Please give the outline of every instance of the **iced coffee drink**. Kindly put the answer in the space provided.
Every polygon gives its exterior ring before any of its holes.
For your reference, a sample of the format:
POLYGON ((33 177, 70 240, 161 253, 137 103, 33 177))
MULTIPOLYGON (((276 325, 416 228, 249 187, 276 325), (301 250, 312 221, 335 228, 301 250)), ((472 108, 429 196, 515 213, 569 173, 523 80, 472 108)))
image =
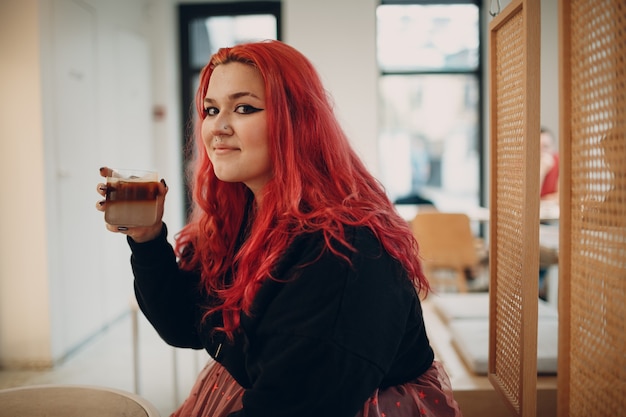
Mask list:
POLYGON ((105 219, 108 224, 129 227, 154 225, 157 219, 158 173, 149 171, 114 170, 111 177, 107 177, 105 219))

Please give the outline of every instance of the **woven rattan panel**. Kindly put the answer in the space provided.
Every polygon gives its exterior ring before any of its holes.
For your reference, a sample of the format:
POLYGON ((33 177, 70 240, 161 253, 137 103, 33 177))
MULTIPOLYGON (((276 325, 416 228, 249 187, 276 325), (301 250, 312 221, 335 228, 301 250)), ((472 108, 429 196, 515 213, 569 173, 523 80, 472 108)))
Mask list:
POLYGON ((569 64, 571 68, 569 123, 570 147, 571 231, 570 276, 561 278, 569 281, 569 337, 569 416, 626 416, 626 3, 622 0, 571 0, 569 12, 571 42, 569 64))
POLYGON ((523 232, 521 228, 524 197, 524 130, 523 119, 524 107, 523 62, 524 40, 522 35, 522 15, 519 13, 498 31, 495 38, 497 51, 502 51, 498 58, 497 74, 498 84, 503 87, 497 91, 498 105, 497 136, 494 143, 496 150, 496 170, 499 174, 496 189, 497 208, 496 215, 497 219, 496 230, 498 245, 496 259, 492 259, 498 272, 498 281, 496 298, 497 306, 495 358, 495 370, 503 389, 514 399, 514 403, 517 407, 520 400, 517 396, 520 391, 521 327, 521 282, 522 276, 521 265, 523 232))
POLYGON ((534 77, 539 71, 538 45, 539 0, 519 0, 512 3, 490 23, 490 134, 491 138, 490 177, 491 220, 490 225, 490 260, 491 264, 490 313, 489 379, 511 409, 517 416, 534 416, 536 412, 537 334, 537 279, 528 280, 528 276, 536 277, 538 273, 539 177, 538 153, 539 145, 539 80, 534 77))
POLYGON ((534 415, 536 400, 536 331, 537 287, 531 288, 536 282, 527 279, 529 271, 536 277, 538 269, 538 261, 531 253, 538 243, 537 235, 539 194, 538 159, 530 157, 530 149, 534 146, 538 149, 538 107, 534 101, 538 93, 539 84, 527 76, 535 63, 534 73, 538 73, 538 57, 533 58, 529 53, 539 52, 530 46, 534 40, 528 38, 528 4, 532 2, 538 11, 538 2, 531 0, 513 2, 490 25, 491 81, 491 219, 490 228, 491 296, 489 378, 516 415, 534 415), (528 367, 532 368, 528 379, 528 367), (534 324, 532 312, 535 308, 534 324))

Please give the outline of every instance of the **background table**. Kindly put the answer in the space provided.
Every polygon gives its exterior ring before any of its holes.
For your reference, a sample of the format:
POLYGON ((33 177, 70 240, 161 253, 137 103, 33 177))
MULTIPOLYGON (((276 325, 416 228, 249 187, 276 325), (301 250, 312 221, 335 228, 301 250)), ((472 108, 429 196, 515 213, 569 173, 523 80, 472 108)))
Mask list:
POLYGON ((91 386, 61 385, 36 385, 0 390, 0 417, 156 417, 161 417, 156 408, 146 400, 134 394, 110 388, 91 386))

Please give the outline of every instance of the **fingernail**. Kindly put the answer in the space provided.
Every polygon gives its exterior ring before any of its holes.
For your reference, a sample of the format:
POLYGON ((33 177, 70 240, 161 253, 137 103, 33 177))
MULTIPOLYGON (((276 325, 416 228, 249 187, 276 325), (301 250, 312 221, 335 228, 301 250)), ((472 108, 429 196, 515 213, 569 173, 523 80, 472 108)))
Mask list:
POLYGON ((105 170, 106 167, 100 167, 99 170, 101 173, 104 169, 105 170))
POLYGON ((105 200, 102 200, 97 203, 101 206, 105 204, 105 200))
POLYGON ((99 187, 99 190, 102 191, 107 191, 107 187, 104 185, 103 185, 99 187))
POLYGON ((119 231, 127 231, 128 229, 128 227, 120 226, 116 229, 119 231))
POLYGON ((161 179, 161 183, 166 187, 167 187, 166 181, 163 179, 161 179))

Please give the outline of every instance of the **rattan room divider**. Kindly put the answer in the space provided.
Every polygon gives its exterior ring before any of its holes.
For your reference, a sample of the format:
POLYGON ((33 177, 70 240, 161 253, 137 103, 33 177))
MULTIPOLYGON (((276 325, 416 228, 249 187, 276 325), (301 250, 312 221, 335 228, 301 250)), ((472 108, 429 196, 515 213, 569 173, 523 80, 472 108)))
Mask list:
POLYGON ((536 416, 537 400, 537 342, 539 247, 539 193, 540 71, 540 23, 539 0, 518 0, 510 3, 489 25, 490 56, 490 311, 490 336, 488 378, 516 416, 536 416))
MULTIPOLYGON (((560 134, 560 161, 559 278, 558 417, 626 416, 626 3, 622 0, 559 0, 560 134)), ((540 5, 538 0, 513 0, 490 24, 490 137, 491 211, 490 234, 491 269, 489 379, 516 416, 536 416, 537 280, 538 261, 539 147, 539 33, 540 5)))
POLYGON ((622 0, 559 0, 560 61, 560 119, 561 147, 559 287, 558 417, 584 417, 626 416, 626 3, 622 0))

